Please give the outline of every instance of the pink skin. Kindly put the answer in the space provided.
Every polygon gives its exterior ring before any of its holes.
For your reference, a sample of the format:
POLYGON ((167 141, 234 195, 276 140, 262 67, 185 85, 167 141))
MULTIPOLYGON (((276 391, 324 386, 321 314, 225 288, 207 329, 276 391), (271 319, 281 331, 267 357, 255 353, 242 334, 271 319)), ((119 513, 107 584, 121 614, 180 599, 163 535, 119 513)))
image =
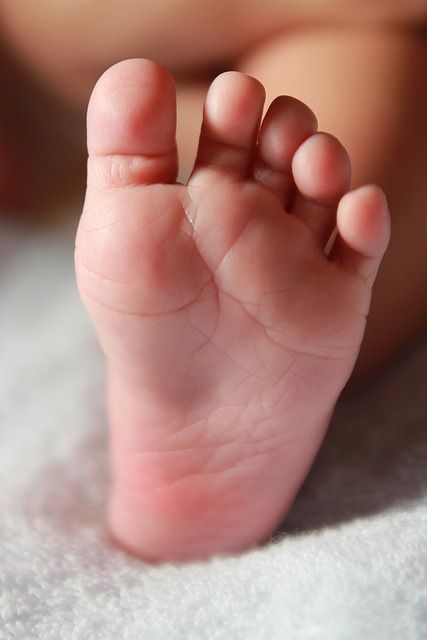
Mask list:
POLYGON ((109 513, 111 531, 120 544, 145 559, 178 561, 243 550, 268 538, 289 508, 321 443, 336 401, 353 368, 364 331, 373 281, 389 240, 389 216, 382 191, 371 185, 349 193, 350 161, 337 139, 316 131, 316 118, 306 106, 291 97, 279 97, 270 107, 260 128, 265 90, 255 79, 235 72, 219 75, 208 92, 196 165, 187 185, 175 183, 177 168, 175 137, 175 89, 170 74, 148 60, 127 60, 109 69, 96 84, 88 110, 88 191, 77 237, 76 264, 79 288, 105 352, 109 375, 109 406, 113 484, 109 513), (336 226, 338 235, 328 256, 323 249, 336 226))

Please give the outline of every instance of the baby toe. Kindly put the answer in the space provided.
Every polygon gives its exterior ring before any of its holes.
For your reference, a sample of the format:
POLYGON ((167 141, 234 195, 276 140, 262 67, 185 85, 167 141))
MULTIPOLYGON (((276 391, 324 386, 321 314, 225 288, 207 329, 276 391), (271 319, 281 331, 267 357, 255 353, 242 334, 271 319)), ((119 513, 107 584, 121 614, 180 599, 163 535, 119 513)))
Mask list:
POLYGON ((339 199, 349 189, 351 177, 351 163, 346 150, 336 138, 329 134, 319 132, 307 139, 297 150, 292 161, 292 170, 296 188, 291 212, 307 224, 314 232, 324 246, 327 242, 336 225, 336 212, 339 199))

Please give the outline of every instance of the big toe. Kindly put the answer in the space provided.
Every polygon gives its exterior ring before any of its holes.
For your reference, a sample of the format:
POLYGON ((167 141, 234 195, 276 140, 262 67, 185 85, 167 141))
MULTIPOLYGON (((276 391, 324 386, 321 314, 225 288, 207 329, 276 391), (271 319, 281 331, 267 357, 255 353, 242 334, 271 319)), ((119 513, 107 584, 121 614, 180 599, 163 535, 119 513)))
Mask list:
POLYGON ((88 185, 112 187, 175 181, 177 171, 176 136, 176 98, 174 81, 168 72, 154 62, 143 59, 130 59, 114 65, 102 75, 95 86, 88 106, 87 123, 88 148, 89 156, 88 185))

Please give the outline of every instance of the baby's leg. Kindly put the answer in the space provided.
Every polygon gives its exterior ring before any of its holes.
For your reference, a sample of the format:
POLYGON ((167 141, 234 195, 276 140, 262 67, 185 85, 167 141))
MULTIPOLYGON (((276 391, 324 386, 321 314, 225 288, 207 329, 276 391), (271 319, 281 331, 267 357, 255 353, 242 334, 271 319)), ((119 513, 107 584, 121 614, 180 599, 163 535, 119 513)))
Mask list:
POLYGON ((285 93, 298 96, 314 109, 319 119, 319 127, 335 134, 348 148, 353 166, 353 181, 355 185, 370 181, 380 183, 389 198, 392 215, 392 242, 384 260, 374 290, 373 300, 364 341, 357 368, 359 375, 381 364, 425 327, 427 316, 427 219, 425 214, 427 197, 427 122, 426 118, 427 86, 423 79, 427 63, 427 43, 411 34, 392 31, 370 31, 321 29, 301 32, 287 38, 280 38, 268 44, 241 62, 240 68, 258 77, 265 85, 269 96, 285 93))

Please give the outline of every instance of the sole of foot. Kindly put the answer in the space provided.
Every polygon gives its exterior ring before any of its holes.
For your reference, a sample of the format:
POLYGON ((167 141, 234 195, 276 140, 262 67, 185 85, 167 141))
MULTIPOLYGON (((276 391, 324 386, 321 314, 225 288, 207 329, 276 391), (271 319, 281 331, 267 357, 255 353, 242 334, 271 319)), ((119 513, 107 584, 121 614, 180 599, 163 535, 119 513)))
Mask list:
POLYGON ((334 137, 317 131, 317 120, 308 107, 292 97, 278 96, 262 118, 265 91, 256 79, 233 71, 218 76, 207 93, 198 153, 188 184, 176 183, 178 165, 175 140, 176 113, 175 88, 171 76, 154 62, 139 59, 123 61, 108 70, 95 85, 88 111, 88 188, 75 246, 78 286, 106 357, 113 482, 109 511, 110 530, 121 546, 150 561, 182 561, 241 551, 268 540, 290 506, 323 439, 334 405, 354 366, 363 335, 376 273, 389 241, 389 216, 384 195, 375 185, 349 191, 351 166, 346 151, 334 137))

